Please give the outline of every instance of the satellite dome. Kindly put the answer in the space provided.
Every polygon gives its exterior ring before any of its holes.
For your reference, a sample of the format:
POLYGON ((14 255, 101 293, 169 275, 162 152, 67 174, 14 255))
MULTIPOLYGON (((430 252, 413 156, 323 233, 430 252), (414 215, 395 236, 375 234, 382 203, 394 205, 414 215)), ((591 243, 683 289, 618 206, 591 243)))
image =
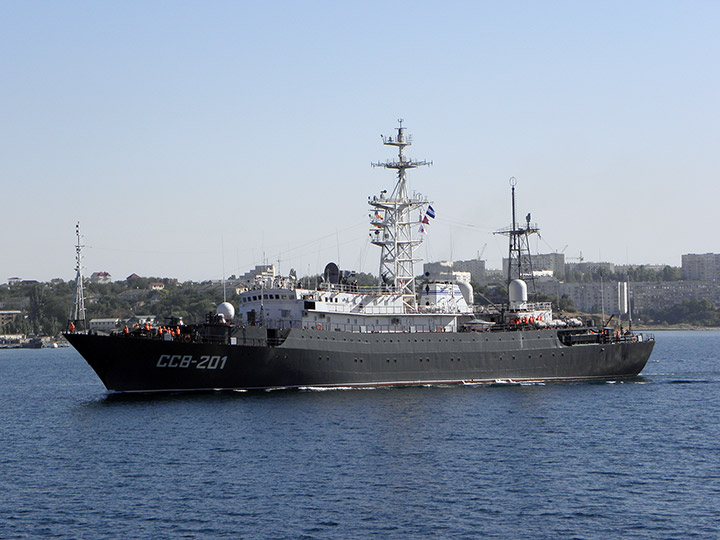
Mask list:
POLYGON ((509 287, 509 299, 511 305, 515 304, 518 305, 526 303, 528 299, 527 284, 523 280, 515 279, 510 282, 509 287))
POLYGON ((228 302, 224 302, 217 306, 216 314, 223 316, 226 321, 232 321, 235 315, 235 310, 232 304, 228 302))

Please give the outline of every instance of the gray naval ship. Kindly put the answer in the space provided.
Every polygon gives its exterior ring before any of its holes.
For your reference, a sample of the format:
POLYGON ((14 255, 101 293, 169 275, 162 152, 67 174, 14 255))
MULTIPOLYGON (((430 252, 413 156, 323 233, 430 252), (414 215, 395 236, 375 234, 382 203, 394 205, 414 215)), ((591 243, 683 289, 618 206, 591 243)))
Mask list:
POLYGON ((528 236, 538 231, 527 216, 526 224, 515 223, 514 180, 512 186, 512 225, 501 232, 509 237, 508 304, 474 309, 472 287, 467 283, 445 280, 416 280, 414 251, 422 243, 423 229, 436 214, 426 197, 408 191, 406 171, 431 163, 407 158, 404 151, 412 142, 401 122, 394 136, 383 137, 383 144, 397 148, 397 158, 372 165, 396 171, 397 180, 393 190, 369 198, 371 243, 380 248, 379 282, 373 287, 358 287, 349 272, 342 271, 333 263, 327 264, 321 284, 303 288, 296 278, 264 273, 241 293, 237 307, 224 302, 200 324, 185 324, 173 317, 161 328, 148 325, 109 334, 83 331, 84 311, 80 234, 78 229, 76 293, 66 338, 88 362, 110 392, 138 392, 363 387, 621 379, 637 376, 646 364, 654 346, 654 337, 615 328, 554 317, 550 303, 528 302, 527 277, 533 274, 527 263, 528 236))

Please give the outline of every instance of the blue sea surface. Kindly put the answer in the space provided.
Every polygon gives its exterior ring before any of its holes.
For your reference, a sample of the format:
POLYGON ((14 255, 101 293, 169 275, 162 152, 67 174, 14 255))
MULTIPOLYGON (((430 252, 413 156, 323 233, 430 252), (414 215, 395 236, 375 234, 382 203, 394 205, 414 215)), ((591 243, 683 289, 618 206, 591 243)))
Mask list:
POLYGON ((72 349, 0 350, 0 538, 61 538, 66 539, 169 538, 311 539, 398 538, 679 539, 720 538, 720 331, 677 332, 656 332, 657 346, 641 377, 624 382, 402 388, 367 390, 236 392, 142 396, 110 395, 80 356, 72 349))

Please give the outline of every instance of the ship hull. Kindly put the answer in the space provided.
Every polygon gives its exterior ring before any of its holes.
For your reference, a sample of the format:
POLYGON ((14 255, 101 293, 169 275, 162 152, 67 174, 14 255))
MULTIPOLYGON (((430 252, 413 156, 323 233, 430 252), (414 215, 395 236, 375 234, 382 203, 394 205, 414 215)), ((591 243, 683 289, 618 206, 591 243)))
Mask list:
POLYGON ((628 378, 638 375, 646 365, 655 341, 630 340, 607 343, 564 345, 553 330, 501 332, 424 333, 354 333, 295 329, 288 332, 276 344, 264 328, 249 328, 232 344, 135 339, 121 335, 106 336, 68 333, 67 338, 95 371, 108 390, 116 392, 141 392, 322 387, 354 387, 400 385, 482 383, 500 381, 554 381, 628 378))

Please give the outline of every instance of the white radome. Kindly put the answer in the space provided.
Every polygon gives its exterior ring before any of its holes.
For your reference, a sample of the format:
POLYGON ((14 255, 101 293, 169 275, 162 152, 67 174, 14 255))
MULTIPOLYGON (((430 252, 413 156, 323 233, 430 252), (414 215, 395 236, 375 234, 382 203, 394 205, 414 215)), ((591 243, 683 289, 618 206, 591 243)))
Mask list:
POLYGON ((523 304, 527 302, 528 298, 527 285, 523 280, 515 279, 510 282, 509 287, 509 299, 511 304, 523 304))
POLYGON ((216 314, 224 316, 225 321, 233 321, 235 314, 235 309, 231 303, 227 302, 224 302, 217 306, 216 314))

